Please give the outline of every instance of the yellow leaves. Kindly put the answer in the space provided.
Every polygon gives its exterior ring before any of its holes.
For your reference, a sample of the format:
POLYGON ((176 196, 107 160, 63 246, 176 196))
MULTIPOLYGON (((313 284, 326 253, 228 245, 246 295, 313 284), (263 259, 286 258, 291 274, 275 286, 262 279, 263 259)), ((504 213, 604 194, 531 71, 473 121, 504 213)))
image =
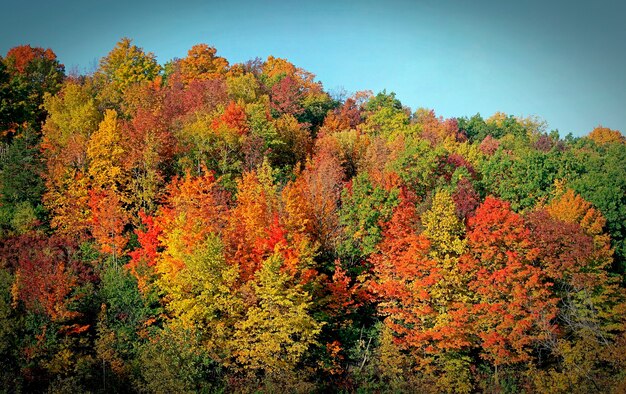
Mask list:
POLYGON ((439 363, 439 367, 442 373, 437 377, 435 385, 440 393, 449 393, 468 394, 474 391, 472 380, 472 374, 470 369, 471 363, 471 359, 466 356, 454 356, 448 355, 440 358, 439 363))
POLYGON ((258 300, 258 304, 249 308, 246 313, 245 319, 238 322, 232 343, 235 359, 244 369, 263 371, 267 374, 271 374, 294 370, 303 355, 310 347, 316 343, 316 337, 320 333, 322 324, 315 321, 308 313, 312 306, 311 296, 298 284, 293 283, 290 276, 280 271, 281 262, 279 257, 275 255, 265 261, 257 275, 258 283, 253 283, 252 287, 258 300))
POLYGON ((100 115, 95 102, 87 87, 73 82, 68 82, 58 94, 54 96, 47 95, 44 100, 44 107, 48 113, 47 119, 42 128, 42 140, 41 144, 43 155, 46 160, 47 172, 45 177, 49 189, 58 187, 59 181, 68 169, 73 169, 85 171, 87 163, 86 157, 87 143, 90 135, 97 127, 100 120, 100 115))
POLYGON ((230 98, 235 101, 242 100, 245 104, 253 103, 257 100, 259 93, 260 86, 254 74, 249 73, 244 75, 229 77, 227 80, 227 91, 230 98))
MULTIPOLYGON (((568 189, 561 194, 556 196, 546 208, 549 214, 554 218, 569 223, 581 223, 582 219, 586 217, 587 229, 593 227, 595 231, 599 225, 600 229, 604 224, 604 220, 591 204, 578 195, 572 189, 568 189)), ((597 232, 590 235, 597 235, 597 232)))
POLYGON ((88 179, 83 173, 72 171, 68 171, 63 177, 57 180, 59 186, 49 189, 43 197, 44 203, 48 209, 52 212, 51 226, 61 234, 67 235, 75 237, 84 235, 89 225, 90 216, 88 186, 88 179))
POLYGON ((122 147, 122 134, 119 126, 117 113, 113 110, 107 110, 105 114, 104 119, 100 124, 98 130, 94 133, 90 137, 87 149, 87 156, 89 160, 89 168, 88 173, 91 178, 93 187, 99 189, 109 189, 118 190, 120 186, 126 183, 123 178, 122 167, 122 162, 125 151, 122 147))
POLYGON ((435 258, 442 258, 450 255, 459 256, 465 252, 466 248, 466 241, 462 238, 464 233, 464 225, 457 217, 455 213, 455 204, 448 191, 439 191, 435 195, 431 209, 423 214, 422 218, 422 222, 425 228, 423 233, 431 242, 431 256, 435 258))
POLYGON ((130 86, 143 81, 151 81, 158 75, 160 68, 153 53, 145 53, 143 49, 131 44, 132 40, 128 38, 122 38, 110 52, 107 56, 101 59, 100 63, 100 67, 95 76, 104 86, 100 92, 100 96, 105 99, 115 103, 119 100, 121 96, 130 86))
POLYGON ((167 237, 165 256, 158 260, 156 266, 159 277, 157 284, 166 295, 167 309, 172 315, 175 323, 185 328, 192 328, 202 333, 204 343, 210 353, 217 354, 232 334, 233 321, 239 316, 243 307, 242 301, 235 291, 235 284, 238 278, 238 267, 226 265, 221 240, 216 235, 209 235, 204 242, 198 244, 192 249, 181 247, 180 241, 181 233, 177 231, 167 237), (180 261, 180 266, 174 267, 168 262, 172 260, 180 261))
POLYGON ((20 292, 21 282, 21 272, 18 268, 15 273, 15 278, 10 290, 11 296, 11 305, 14 309, 18 307, 19 303, 20 292))

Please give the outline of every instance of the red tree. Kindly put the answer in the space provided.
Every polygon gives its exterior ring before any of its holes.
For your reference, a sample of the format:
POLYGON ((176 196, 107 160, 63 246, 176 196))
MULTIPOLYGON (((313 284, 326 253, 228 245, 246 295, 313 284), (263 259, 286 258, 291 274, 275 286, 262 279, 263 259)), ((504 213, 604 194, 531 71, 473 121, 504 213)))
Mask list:
POLYGON ((470 252, 463 257, 464 269, 473 276, 468 288, 475 293, 475 301, 472 308, 475 332, 482 351, 482 356, 497 365, 527 361, 533 345, 546 338, 552 329, 551 321, 556 315, 556 300, 551 296, 550 286, 543 271, 534 264, 539 251, 530 242, 530 233, 521 217, 510 210, 510 204, 489 196, 476 211, 475 215, 468 220, 467 236, 470 252))

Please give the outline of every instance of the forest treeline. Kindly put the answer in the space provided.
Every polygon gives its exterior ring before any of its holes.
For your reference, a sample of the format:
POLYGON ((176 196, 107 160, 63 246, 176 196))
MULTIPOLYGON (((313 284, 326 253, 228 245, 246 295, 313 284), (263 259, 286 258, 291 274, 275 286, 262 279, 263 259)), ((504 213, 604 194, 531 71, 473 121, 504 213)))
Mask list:
POLYGON ((231 64, 205 43, 191 47, 186 57, 159 65, 154 55, 122 38, 90 75, 67 74, 52 50, 25 45, 10 49, 0 62, 0 382, 4 392, 357 392, 626 393, 626 295, 623 283, 626 265, 626 144, 621 132, 598 126, 585 137, 561 136, 539 119, 502 114, 444 119, 428 109, 409 110, 391 93, 328 94, 312 74, 279 57, 231 64))

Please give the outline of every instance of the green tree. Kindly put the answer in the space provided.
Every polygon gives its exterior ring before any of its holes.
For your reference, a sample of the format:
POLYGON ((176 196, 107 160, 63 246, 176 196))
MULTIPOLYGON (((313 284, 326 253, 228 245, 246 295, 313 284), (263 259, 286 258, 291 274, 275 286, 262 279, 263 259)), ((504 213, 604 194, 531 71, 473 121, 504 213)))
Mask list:
POLYGON ((381 224, 391 217, 393 208, 398 204, 398 189, 388 191, 378 186, 373 186, 367 174, 359 174, 347 188, 343 189, 339 214, 340 224, 343 228, 343 239, 338 248, 338 253, 344 262, 354 267, 364 259, 376 250, 377 244, 383 239, 381 224))

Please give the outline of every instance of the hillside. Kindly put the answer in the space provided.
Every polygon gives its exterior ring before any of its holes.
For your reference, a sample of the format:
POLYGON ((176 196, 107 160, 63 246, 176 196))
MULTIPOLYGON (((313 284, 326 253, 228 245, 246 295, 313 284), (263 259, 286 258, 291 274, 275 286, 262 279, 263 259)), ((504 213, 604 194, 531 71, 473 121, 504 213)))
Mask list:
POLYGON ((620 132, 599 126, 580 138, 549 130, 541 119, 500 113, 444 119, 430 109, 403 107, 399 97, 385 91, 329 94, 313 74, 275 56, 233 65, 205 43, 191 47, 186 57, 158 65, 155 55, 122 38, 91 75, 68 75, 52 50, 27 46, 14 47, 0 61, 0 361, 0 392, 494 392, 626 392, 626 140, 620 132))

